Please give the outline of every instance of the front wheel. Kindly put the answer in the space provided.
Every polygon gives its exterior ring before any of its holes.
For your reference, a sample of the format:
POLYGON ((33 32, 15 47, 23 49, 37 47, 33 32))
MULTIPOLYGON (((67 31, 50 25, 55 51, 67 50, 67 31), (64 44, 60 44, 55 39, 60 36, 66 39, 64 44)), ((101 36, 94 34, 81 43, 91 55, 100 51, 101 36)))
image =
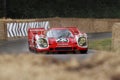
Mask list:
POLYGON ((31 49, 30 44, 28 41, 28 45, 29 49, 28 47, 29 51, 32 51, 32 47, 31 49))
POLYGON ((89 50, 81 50, 80 53, 83 54, 87 54, 87 51, 89 50))
POLYGON ((31 47, 29 45, 29 51, 32 51, 31 47))

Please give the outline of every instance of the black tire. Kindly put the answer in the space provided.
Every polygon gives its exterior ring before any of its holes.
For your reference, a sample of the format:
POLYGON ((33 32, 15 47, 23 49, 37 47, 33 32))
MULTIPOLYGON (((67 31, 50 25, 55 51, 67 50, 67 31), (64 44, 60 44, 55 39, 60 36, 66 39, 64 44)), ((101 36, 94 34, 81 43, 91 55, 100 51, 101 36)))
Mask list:
POLYGON ((87 54, 87 51, 89 50, 81 50, 80 53, 83 54, 87 54))
POLYGON ((29 49, 28 47, 29 51, 32 51, 32 49, 31 49, 29 41, 28 40, 28 45, 29 49))
POLYGON ((33 52, 36 54, 38 54, 38 52, 36 48, 34 46, 33 52))
POLYGON ((58 52, 47 52, 47 54, 58 54, 58 52))
POLYGON ((32 51, 31 47, 29 45, 29 51, 32 51))
POLYGON ((76 51, 72 51, 73 54, 76 54, 76 51))

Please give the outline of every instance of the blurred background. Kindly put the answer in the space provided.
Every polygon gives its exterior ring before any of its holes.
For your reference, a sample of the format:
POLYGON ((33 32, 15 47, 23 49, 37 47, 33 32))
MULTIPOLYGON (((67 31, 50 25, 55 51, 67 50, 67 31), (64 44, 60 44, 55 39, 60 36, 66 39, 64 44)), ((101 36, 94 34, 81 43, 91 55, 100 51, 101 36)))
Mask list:
POLYGON ((51 0, 53 1, 47 0, 18 0, 0 0, 0 18, 40 18, 57 17, 68 17, 85 18, 120 18, 120 0, 51 0))

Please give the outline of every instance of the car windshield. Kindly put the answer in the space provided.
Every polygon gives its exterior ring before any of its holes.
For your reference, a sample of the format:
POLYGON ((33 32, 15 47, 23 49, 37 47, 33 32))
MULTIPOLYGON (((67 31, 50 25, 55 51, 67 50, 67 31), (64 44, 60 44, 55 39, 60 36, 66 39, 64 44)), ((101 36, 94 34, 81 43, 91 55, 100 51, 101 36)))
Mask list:
POLYGON ((69 30, 65 29, 58 29, 60 30, 56 29, 54 29, 47 32, 47 37, 62 38, 64 38, 73 37, 73 35, 69 30))

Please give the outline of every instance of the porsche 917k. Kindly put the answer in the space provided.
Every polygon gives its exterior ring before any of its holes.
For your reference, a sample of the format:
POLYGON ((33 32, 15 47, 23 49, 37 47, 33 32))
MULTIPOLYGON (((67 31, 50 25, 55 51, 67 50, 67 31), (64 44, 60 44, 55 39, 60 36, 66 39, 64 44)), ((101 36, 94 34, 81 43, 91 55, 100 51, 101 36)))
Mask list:
POLYGON ((55 52, 70 51, 80 51, 80 53, 87 53, 88 47, 87 39, 87 35, 86 33, 82 33, 77 27, 59 27, 55 28, 51 28, 48 30, 43 29, 45 28, 29 28, 28 31, 28 41, 29 49, 36 52, 45 52, 43 51, 50 52, 55 52))

